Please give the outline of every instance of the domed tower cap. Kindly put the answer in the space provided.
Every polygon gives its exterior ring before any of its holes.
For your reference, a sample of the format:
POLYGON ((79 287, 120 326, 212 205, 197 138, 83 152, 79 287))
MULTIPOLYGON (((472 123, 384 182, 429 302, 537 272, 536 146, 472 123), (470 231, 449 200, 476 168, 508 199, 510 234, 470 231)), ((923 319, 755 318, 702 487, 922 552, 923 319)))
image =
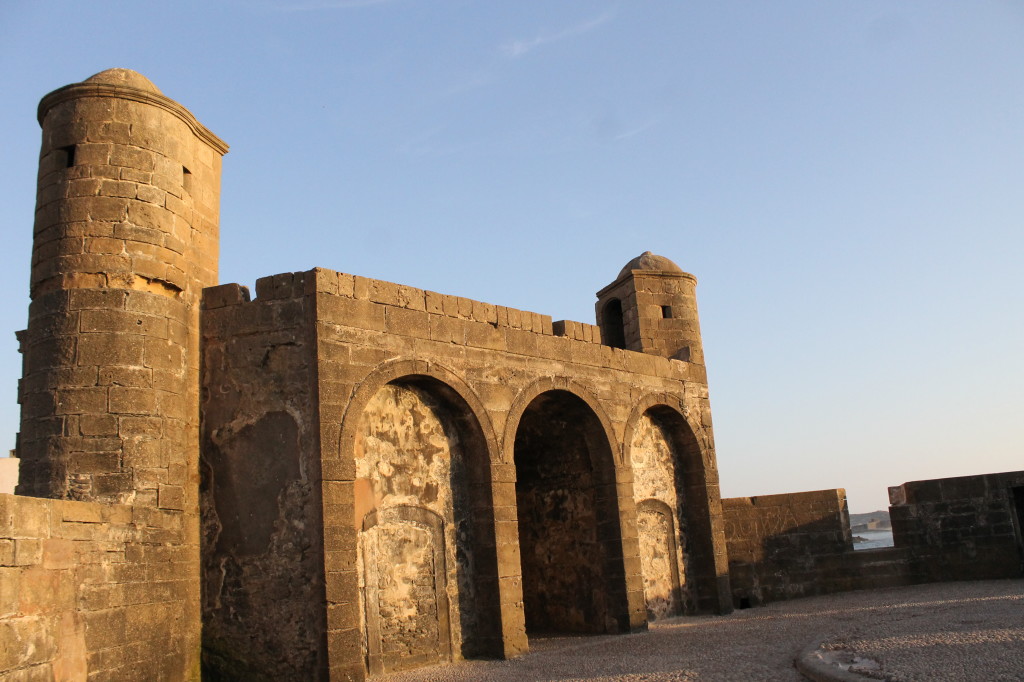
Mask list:
POLYGON ((617 279, 621 279, 634 270, 657 271, 671 273, 686 274, 680 267, 671 260, 663 256, 655 254, 650 251, 646 251, 629 261, 622 269, 619 274, 617 279))
POLYGON ((154 93, 162 94, 160 90, 146 77, 133 70, 122 68, 113 68, 105 70, 85 79, 84 83, 91 83, 128 86, 154 93))
POLYGON ((113 98, 158 107, 176 116, 192 129, 196 136, 221 155, 227 153, 228 145, 199 122, 191 112, 179 103, 169 98, 147 78, 138 72, 124 68, 113 68, 99 72, 80 82, 66 85, 51 92, 42 98, 37 109, 37 119, 45 128, 45 119, 51 109, 66 102, 80 98, 95 97, 113 98))

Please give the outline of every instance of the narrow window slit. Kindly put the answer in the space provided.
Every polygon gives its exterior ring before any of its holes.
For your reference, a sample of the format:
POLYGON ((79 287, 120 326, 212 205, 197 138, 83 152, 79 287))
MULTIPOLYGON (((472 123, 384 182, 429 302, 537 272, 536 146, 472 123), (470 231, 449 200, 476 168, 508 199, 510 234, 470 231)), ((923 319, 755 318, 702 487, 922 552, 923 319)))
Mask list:
POLYGON ((75 164, 75 153, 76 149, 75 145, 62 147, 57 149, 60 166, 64 168, 72 168, 75 164))

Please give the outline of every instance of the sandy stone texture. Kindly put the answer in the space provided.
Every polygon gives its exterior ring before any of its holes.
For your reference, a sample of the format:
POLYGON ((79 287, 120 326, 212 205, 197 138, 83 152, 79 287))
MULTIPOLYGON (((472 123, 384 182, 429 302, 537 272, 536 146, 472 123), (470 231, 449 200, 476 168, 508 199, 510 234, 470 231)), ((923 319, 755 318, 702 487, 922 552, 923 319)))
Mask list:
POLYGON ((647 633, 628 636, 568 637, 531 640, 531 654, 508 661, 472 661, 453 666, 437 666, 375 679, 385 682, 401 682, 621 680, 643 682, 691 680, 733 682, 737 680, 804 680, 793 664, 794 658, 814 642, 824 638, 828 647, 876 661, 879 667, 867 678, 900 681, 937 680, 1018 680, 1024 670, 1024 580, 1013 580, 948 583, 855 592, 782 602, 720 616, 681 617, 655 623, 647 633))

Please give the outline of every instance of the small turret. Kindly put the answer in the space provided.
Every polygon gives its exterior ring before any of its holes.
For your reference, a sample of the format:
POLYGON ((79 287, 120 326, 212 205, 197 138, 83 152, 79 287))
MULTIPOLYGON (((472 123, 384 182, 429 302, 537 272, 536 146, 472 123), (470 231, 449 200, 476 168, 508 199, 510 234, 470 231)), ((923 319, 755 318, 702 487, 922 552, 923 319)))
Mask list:
POLYGON ((695 294, 696 277, 684 272, 671 260, 648 251, 626 263, 615 281, 597 293, 596 315, 603 341, 607 345, 703 365, 704 361, 695 294))
POLYGON ((42 134, 32 259, 29 322, 20 339, 25 364, 20 392, 22 415, 18 450, 23 462, 18 493, 36 496, 132 503, 179 510, 195 508, 198 448, 198 302, 202 288, 216 284, 221 157, 228 148, 183 107, 162 94, 147 78, 127 69, 111 69, 46 95, 37 110, 42 134))

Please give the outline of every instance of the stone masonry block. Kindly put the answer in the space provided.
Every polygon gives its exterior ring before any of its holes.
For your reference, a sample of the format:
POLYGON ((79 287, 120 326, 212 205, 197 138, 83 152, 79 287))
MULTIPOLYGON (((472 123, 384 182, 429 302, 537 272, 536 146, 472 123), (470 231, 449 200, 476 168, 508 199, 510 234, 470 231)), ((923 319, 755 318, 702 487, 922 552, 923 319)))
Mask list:
POLYGON ((473 321, 487 323, 497 325, 497 308, 495 305, 473 300, 473 321))
POLYGON ((79 366, 96 365, 122 365, 137 366, 142 365, 144 337, 134 334, 100 333, 83 334, 79 340, 77 357, 79 366))
POLYGON ((353 276, 353 297, 362 300, 369 300, 371 280, 367 278, 359 276, 353 276))
POLYGON ((466 334, 466 344, 470 346, 495 350, 504 351, 506 347, 505 342, 505 335, 502 330, 497 327, 496 323, 494 324, 483 322, 465 322, 466 334))
POLYGON ((159 370, 181 371, 183 362, 183 349, 179 346, 163 339, 155 339, 151 338, 145 340, 145 362, 132 363, 159 370))
POLYGON ((467 337, 467 327, 468 323, 464 320, 451 317, 436 315, 429 315, 428 322, 430 340, 461 345, 465 345, 467 337))
POLYGON ((210 287, 203 290, 202 305, 204 309, 214 309, 249 302, 250 298, 248 288, 237 284, 226 284, 218 286, 210 287))
POLYGON ((84 252, 87 253, 112 255, 121 254, 124 249, 124 244, 123 240, 115 239, 104 237, 94 237, 84 239, 84 252))
POLYGON ((358 603, 358 581, 356 573, 354 570, 343 571, 329 570, 327 574, 327 598, 330 603, 340 604, 341 603, 358 603))
POLYGON ((423 311, 389 306, 385 306, 385 331, 389 333, 426 339, 430 337, 428 314, 423 311))
POLYGON ((116 367, 103 367, 99 368, 96 380, 100 386, 108 386, 112 385, 134 387, 153 387, 153 370, 143 367, 116 367))
POLYGON ((22 538, 14 540, 13 565, 18 566, 34 566, 42 563, 42 540, 33 538, 22 538))
POLYGON ((79 474, 101 473, 118 469, 120 460, 120 447, 104 452, 73 452, 69 459, 69 466, 79 474))
POLYGON ((338 273, 338 295, 345 297, 352 298, 354 295, 354 281, 355 279, 353 275, 344 273, 338 273))
POLYGON ((312 277, 307 280, 305 294, 317 293, 322 293, 334 295, 339 295, 339 274, 335 271, 319 267, 312 270, 312 277))
POLYGON ((122 608, 116 608, 90 612, 85 612, 82 616, 85 626, 85 634, 86 646, 92 649, 99 649, 117 646, 125 641, 126 633, 126 610, 122 608))
MULTIPOLYGON (((347 662, 361 660, 361 646, 362 636, 358 627, 338 630, 329 630, 327 635, 329 655, 332 661, 347 662)), ((332 669, 331 679, 335 679, 335 674, 332 669)), ((348 666, 341 665, 343 669, 348 666)))
POLYGON ((323 500, 324 504, 339 505, 352 505, 354 501, 353 483, 348 481, 325 481, 323 484, 323 500))
POLYGON ((51 510, 54 504, 54 500, 18 496, 6 494, 0 494, 0 537, 15 538, 48 538, 50 534, 51 510))
POLYGON ((116 180, 103 180, 99 192, 100 196, 128 198, 135 199, 137 186, 135 182, 116 180))
POLYGON ((501 306, 496 306, 496 312, 497 322, 498 326, 506 327, 509 325, 508 308, 501 306))
POLYGON ((158 505, 161 509, 180 510, 184 509, 184 490, 182 486, 172 485, 164 485, 160 484, 158 488, 158 505))
POLYGON ((531 332, 526 330, 510 328, 506 330, 506 342, 508 352, 521 355, 532 356, 536 354, 538 345, 537 335, 531 332))
POLYGON ((430 291, 425 291, 425 311, 432 314, 445 314, 444 307, 444 303, 445 295, 430 291))
MULTIPOLYGON (((0 649, 0 669, 7 671, 19 669, 26 671, 25 682, 41 679, 33 671, 37 668, 31 667, 48 668, 45 664, 56 655, 57 643, 42 617, 36 616, 0 621, 0 642, 11 644, 0 649)), ((14 677, 17 682, 22 681, 14 677)), ((20 676, 19 672, 13 674, 20 676)))
POLYGON ((355 604, 333 604, 328 606, 327 613, 328 628, 331 630, 349 630, 358 628, 360 624, 359 610, 355 604))
POLYGON ((56 391, 56 399, 55 414, 93 414, 106 412, 107 406, 106 388, 69 388, 56 391))
POLYGON ((77 562, 76 542, 70 539, 58 538, 52 538, 42 541, 42 568, 49 570, 60 570, 74 568, 77 562))
POLYGON ((318 311, 320 318, 324 321, 343 326, 354 327, 378 331, 385 331, 384 306, 366 300, 352 299, 342 297, 324 296, 318 302, 318 311))
POLYGON ((108 408, 112 414, 128 414, 151 415, 156 413, 156 395, 150 389, 113 386, 109 389, 108 408))
POLYGON ((442 298, 442 304, 443 314, 450 317, 458 317, 459 305, 459 300, 457 296, 445 295, 442 298))
POLYGON ((149 336, 166 337, 167 333, 167 318, 116 310, 87 310, 81 313, 80 322, 81 332, 104 332, 141 334, 149 336))
POLYGON ((127 295, 125 291, 109 289, 77 289, 69 292, 68 307, 72 310, 77 310, 94 308, 107 309, 124 308, 127 295))

